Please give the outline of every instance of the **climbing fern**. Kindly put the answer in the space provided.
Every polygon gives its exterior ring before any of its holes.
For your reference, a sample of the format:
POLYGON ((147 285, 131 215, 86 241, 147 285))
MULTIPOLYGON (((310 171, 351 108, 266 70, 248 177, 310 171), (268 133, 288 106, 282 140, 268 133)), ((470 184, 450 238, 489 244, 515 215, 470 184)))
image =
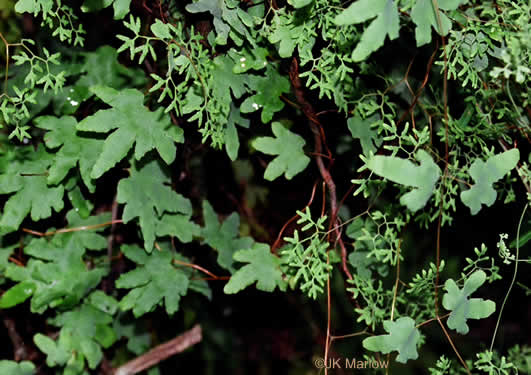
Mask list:
POLYGON ((1 349, 0 374, 171 374, 191 360, 199 373, 273 372, 308 373, 340 363, 342 368, 370 369, 373 373, 488 374, 531 373, 531 350, 528 345, 529 269, 530 218, 527 209, 531 196, 530 146, 531 3, 527 1, 431 0, 199 0, 175 1, 87 0, 76 2, 57 0, 0 1, 0 307, 6 345, 1 349))

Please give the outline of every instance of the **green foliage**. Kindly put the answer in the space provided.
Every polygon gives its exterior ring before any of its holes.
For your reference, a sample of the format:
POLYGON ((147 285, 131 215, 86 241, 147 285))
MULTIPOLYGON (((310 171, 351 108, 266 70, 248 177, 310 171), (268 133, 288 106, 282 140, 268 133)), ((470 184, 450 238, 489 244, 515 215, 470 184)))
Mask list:
POLYGON ((462 289, 459 288, 453 279, 447 280, 444 286, 446 293, 444 294, 442 303, 444 308, 451 311, 447 326, 462 334, 468 334, 469 328, 466 323, 467 319, 481 319, 490 316, 495 310, 495 304, 493 301, 476 298, 469 299, 468 297, 480 287, 486 281, 486 274, 481 270, 475 272, 467 278, 462 289))
POLYGON ((439 34, 445 36, 451 28, 451 20, 440 10, 445 10, 447 11, 456 9, 464 0, 443 0, 435 3, 427 1, 416 1, 411 11, 411 18, 416 25, 415 32, 415 37, 417 42, 417 46, 423 45, 431 41, 431 27, 439 34))
MULTIPOLYGON (((89 269, 83 260, 86 250, 100 250, 106 247, 105 238, 96 232, 75 232, 54 236, 49 242, 46 238, 33 239, 24 249, 24 253, 31 257, 25 267, 9 264, 6 269, 5 276, 18 283, 0 297, 0 307, 5 308, 14 306, 31 297, 31 312, 43 313, 48 307, 62 310, 71 308, 80 302, 91 290, 97 286, 107 271, 104 267, 100 266, 89 269)), ((103 222, 106 218, 94 216, 87 219, 82 219, 72 210, 68 215, 69 221, 73 224, 90 225, 103 222)))
POLYGON ((413 294, 417 294, 432 293, 434 284, 436 279, 437 269, 441 272, 444 270, 445 264, 443 259, 438 269, 435 264, 431 263, 430 262, 428 270, 424 269, 419 273, 416 274, 408 285, 407 293, 413 294))
MULTIPOLYGON (((499 266, 496 265, 493 257, 487 255, 488 248, 483 244, 481 244, 480 248, 474 248, 474 253, 477 259, 473 259, 468 257, 464 258, 467 264, 463 269, 463 272, 470 274, 478 270, 482 270, 483 272, 487 273, 487 281, 490 283, 494 281, 502 278, 499 272, 499 266), (490 260, 490 266, 487 266, 489 263, 490 260)), ((463 279, 464 278, 464 274, 462 274, 463 279)))
POLYGON ((157 250, 148 255, 144 250, 136 246, 123 246, 122 251, 124 255, 138 265, 135 269, 127 273, 122 274, 116 282, 117 288, 131 289, 127 295, 120 301, 120 308, 125 311, 132 309, 135 317, 141 316, 151 311, 158 305, 164 305, 167 313, 171 315, 175 313, 179 308, 179 303, 182 295, 186 295, 189 284, 188 275, 172 264, 173 258, 171 252, 167 250, 157 250))
POLYGON ((387 354, 393 351, 398 351, 397 362, 405 363, 410 359, 418 359, 417 344, 421 334, 415 326, 415 321, 408 317, 402 317, 394 321, 384 321, 384 328, 389 334, 370 337, 363 340, 363 347, 368 350, 380 352, 384 354, 387 354))
POLYGON ((417 160, 421 163, 418 167, 408 160, 390 156, 375 156, 370 159, 367 165, 369 169, 378 175, 397 183, 417 188, 412 191, 403 195, 400 199, 400 203, 406 206, 414 212, 424 207, 433 193, 434 188, 441 175, 440 168, 433 161, 429 154, 423 150, 419 150, 416 156, 417 160))
POLYGON ((347 291, 352 292, 354 298, 363 300, 364 304, 364 307, 354 309, 358 315, 357 322, 365 322, 365 324, 373 329, 378 324, 384 320, 386 313, 386 304, 388 303, 388 299, 383 287, 383 282, 380 280, 374 280, 370 278, 364 278, 358 274, 353 275, 353 279, 348 282, 354 286, 347 289, 347 291))
POLYGON ((4 277, 5 275, 5 271, 9 264, 9 259, 14 250, 14 246, 9 246, 11 247, 0 247, 0 284, 3 284, 5 281, 4 277))
POLYGON ((84 12, 94 12, 110 6, 112 3, 114 12, 114 19, 123 19, 129 12, 131 0, 85 0, 80 9, 84 12))
POLYGON ((242 113, 249 113, 257 111, 261 108, 261 119, 263 123, 269 123, 272 119, 274 114, 284 108, 284 103, 281 99, 281 95, 289 91, 289 81, 284 77, 278 74, 278 72, 269 66, 266 69, 266 76, 249 76, 249 83, 254 89, 257 92, 243 101, 240 108, 242 113))
POLYGON ((62 0, 18 0, 15 6, 15 11, 22 13, 26 12, 31 13, 35 16, 40 15, 42 18, 42 26, 46 25, 48 28, 53 29, 52 36, 59 36, 60 41, 66 41, 71 44, 84 46, 84 37, 85 31, 82 24, 76 25, 78 18, 74 13, 72 8, 62 3, 62 0))
POLYGON ((355 245, 356 251, 368 251, 367 258, 373 258, 381 264, 379 272, 383 276, 387 275, 385 263, 396 265, 400 243, 400 231, 406 224, 402 217, 399 215, 392 217, 381 211, 375 210, 370 213, 366 219, 356 218, 347 228, 347 235, 356 241, 355 245))
MULTIPOLYGON (((376 1, 362 0, 357 0, 335 18, 336 25, 347 25, 360 23, 375 18, 364 31, 358 44, 352 54, 353 61, 361 61, 366 59, 369 55, 383 46, 387 35, 391 41, 399 37, 400 21, 396 0, 380 0, 376 1)), ((451 20, 440 10, 453 11, 463 2, 459 0, 444 0, 435 2, 416 0, 412 8, 410 16, 416 26, 415 36, 418 47, 430 42, 432 38, 431 33, 432 26, 440 35, 446 36, 451 28, 451 20)))
POLYGON ((68 62, 57 53, 50 55, 46 49, 44 57, 34 52, 34 41, 30 39, 23 39, 20 44, 7 45, 8 50, 18 47, 20 51, 13 57, 17 74, 8 80, 8 90, 0 96, 0 111, 4 123, 9 126, 15 126, 10 135, 22 141, 26 138, 31 138, 27 122, 52 101, 56 115, 71 115, 80 107, 81 103, 92 96, 88 89, 94 85, 106 85, 115 88, 122 88, 126 83, 135 86, 143 83, 144 74, 137 70, 128 69, 117 62, 117 51, 109 46, 103 46, 92 52, 81 53, 81 61, 73 63, 68 62), (65 85, 74 75, 78 80, 71 85, 65 85), (44 95, 49 88, 53 88, 54 96, 44 95), (39 104, 34 98, 40 97, 39 104))
POLYGON ((12 361, 4 360, 0 360, 0 370, 2 373, 16 375, 31 375, 35 374, 35 367, 32 363, 28 361, 24 361, 19 363, 12 361))
POLYGON ((178 238, 181 243, 190 243, 195 237, 199 237, 201 230, 200 226, 199 226, 192 221, 190 216, 191 212, 183 207, 187 206, 186 200, 182 200, 181 213, 165 213, 157 224, 156 227, 156 232, 157 236, 174 236, 178 238))
POLYGON ((161 111, 151 112, 143 106, 144 97, 141 92, 134 90, 126 90, 118 91, 109 87, 94 86, 90 89, 96 96, 113 108, 97 111, 94 115, 87 117, 75 126, 78 131, 105 133, 117 128, 104 142, 101 153, 93 167, 91 174, 91 178, 98 178, 126 156, 129 150, 135 145, 134 154, 136 160, 140 160, 149 150, 156 149, 163 160, 169 165, 175 158, 175 147, 174 142, 183 142, 182 130, 174 126, 168 118, 162 115, 161 111))
POLYGON ((217 35, 216 40, 217 44, 226 45, 229 33, 231 37, 238 45, 238 41, 241 41, 241 37, 250 37, 244 24, 247 20, 245 16, 242 15, 243 12, 238 12, 239 8, 234 6, 234 2, 229 2, 227 3, 214 0, 200 0, 186 6, 186 10, 192 13, 207 12, 211 13, 214 18, 213 22, 217 35))
POLYGON ((528 374, 531 370, 531 347, 527 345, 519 346, 521 345, 516 345, 513 347, 508 349, 508 360, 516 366, 518 370, 528 374))
POLYGON ((358 0, 352 4, 334 19, 337 25, 344 25, 361 23, 376 17, 364 31, 360 41, 352 53, 352 57, 354 61, 361 61, 366 59, 370 54, 383 46, 386 36, 391 40, 397 39, 399 32, 399 15, 397 7, 393 0, 379 0, 375 1, 367 0, 358 0))
POLYGON ((447 358, 443 355, 437 360, 436 364, 436 368, 431 368, 429 369, 430 373, 430 375, 441 375, 448 374, 451 367, 451 363, 448 358, 447 358))
POLYGON ((289 268, 288 273, 290 276, 289 284, 294 286, 301 282, 300 289, 310 297, 316 299, 318 295, 323 293, 325 283, 328 279, 332 267, 328 261, 328 244, 321 237, 324 227, 323 223, 326 221, 327 217, 322 215, 316 222, 312 218, 308 206, 305 211, 296 211, 300 217, 296 224, 305 224, 300 231, 314 230, 309 236, 303 239, 299 238, 298 230, 295 230, 293 237, 287 237, 283 239, 289 244, 281 253, 285 260, 289 268))
POLYGON ((492 156, 485 162, 476 158, 469 168, 469 172, 475 183, 470 189, 461 193, 461 198, 464 204, 470 208, 472 215, 478 214, 482 204, 490 206, 496 201, 496 192, 491 185, 498 181, 506 174, 515 167, 520 157, 519 149, 513 149, 500 154, 492 156))
POLYGON ((271 32, 267 37, 268 41, 273 44, 277 45, 279 56, 285 58, 292 56, 294 50, 298 47, 299 52, 302 54, 306 54, 308 49, 311 49, 315 42, 315 30, 312 30, 305 25, 297 22, 296 18, 281 10, 275 14, 272 24, 270 26, 271 32))
POLYGON ((353 138, 359 138, 364 155, 368 157, 371 152, 375 153, 377 149, 382 143, 382 141, 375 130, 371 128, 375 122, 379 120, 378 115, 374 115, 368 118, 363 119, 358 115, 354 116, 356 117, 352 117, 347 120, 348 128, 353 138))
POLYGON ((208 201, 203 201, 203 209, 204 225, 201 234, 206 244, 207 244, 218 252, 217 260, 220 266, 232 272, 235 272, 234 263, 234 255, 238 250, 249 249, 253 246, 254 240, 249 237, 239 237, 240 218, 237 213, 233 213, 226 218, 221 224, 218 218, 212 207, 208 201))
POLYGON ((253 147, 259 151, 269 155, 277 155, 275 159, 269 164, 265 171, 264 176, 266 180, 272 181, 284 174, 286 179, 290 180, 296 175, 304 170, 308 164, 310 160, 303 152, 303 148, 306 143, 303 138, 287 129, 281 123, 275 122, 272 125, 272 131, 276 138, 268 137, 260 137, 253 141, 253 147))
MULTIPOLYGON (((15 62, 15 66, 29 69, 26 73, 24 79, 17 82, 12 85, 12 90, 6 91, 0 95, 0 113, 5 124, 15 126, 15 128, 9 136, 9 138, 16 137, 20 140, 32 137, 28 132, 29 127, 24 123, 33 115, 30 113, 31 105, 36 105, 37 87, 43 87, 44 92, 50 88, 56 93, 64 86, 66 78, 66 71, 53 68, 59 64, 60 53, 50 54, 46 48, 43 48, 44 57, 35 54, 30 46, 34 46, 35 42, 30 39, 23 39, 20 43, 21 51, 12 57, 15 62)), ((6 49, 8 53, 11 46, 6 43, 6 49)))
POLYGON ((8 233, 17 229, 27 214, 31 213, 31 219, 34 221, 50 217, 52 213, 52 209, 58 212, 63 209, 64 205, 63 199, 64 191, 64 186, 48 187, 46 173, 47 169, 52 162, 54 155, 49 153, 41 146, 36 152, 32 152, 31 147, 27 147, 24 154, 24 159, 11 161, 9 165, 0 178, 0 194, 7 194, 16 193, 9 197, 4 207, 3 214, 0 220, 0 230, 4 233, 8 233))
MULTIPOLYGON (((239 109, 243 113, 250 113, 262 109, 262 122, 270 122, 273 116, 285 106, 279 96, 289 91, 289 80, 278 72, 275 65, 266 61, 264 56, 258 61, 247 61, 247 57, 241 56, 243 51, 230 50, 227 56, 218 56, 211 61, 207 60, 207 52, 199 42, 201 37, 193 32, 189 37, 182 24, 170 25, 158 21, 152 25, 151 30, 155 37, 140 35, 140 20, 132 17, 129 22, 125 22, 125 26, 135 34, 135 38, 119 35, 119 39, 124 42, 119 51, 129 49, 131 59, 140 52, 139 63, 143 61, 149 53, 155 61, 157 56, 151 42, 158 41, 166 45, 168 59, 166 78, 157 74, 151 76, 158 82, 151 88, 151 92, 160 91, 159 103, 169 96, 171 102, 166 107, 165 112, 175 110, 178 115, 190 114, 190 121, 197 120, 204 141, 211 137, 213 146, 218 147, 224 144, 227 132, 231 130, 227 121, 236 109, 232 107, 231 93, 237 99, 248 93, 254 93, 243 101, 239 109), (263 71, 264 75, 246 73, 248 69, 263 71), (137 40, 146 42, 142 45, 136 46, 137 40), (192 82, 199 80, 199 87, 192 82)), ((214 25, 218 33, 215 43, 226 44, 227 25, 222 19, 227 21, 232 27, 236 27, 237 33, 229 33, 234 41, 241 41, 239 34, 249 37, 248 27, 252 22, 247 13, 225 7, 224 2, 204 1, 186 6, 187 10, 193 12, 210 11, 214 16, 214 25)))
POLYGON ((74 86, 69 89, 66 99, 70 101, 78 99, 74 95, 78 93, 82 94, 79 98, 81 102, 87 99, 93 94, 89 90, 90 87, 97 86, 105 86, 119 89, 130 86, 137 86, 145 84, 145 75, 141 70, 128 68, 118 62, 119 57, 116 49, 106 45, 104 45, 91 52, 87 52, 82 55, 84 59, 79 69, 81 74, 74 86))
POLYGON ((260 290, 271 292, 278 286, 281 290, 285 289, 285 284, 282 278, 282 273, 280 269, 281 261, 279 258, 271 254, 269 246, 265 244, 255 243, 251 249, 245 250, 240 250, 233 255, 235 261, 249 263, 235 272, 224 288, 224 292, 228 294, 232 294, 236 293, 252 284, 256 281, 256 287, 260 290))
MULTIPOLYGON (((373 351, 378 358, 397 351, 389 372, 457 375, 468 373, 509 374, 530 372, 531 357, 523 330, 503 336, 507 353, 496 350, 496 332, 487 351, 475 319, 483 319, 486 326, 494 324, 495 301, 503 300, 495 327, 526 326, 516 304, 507 299, 530 297, 527 248, 531 234, 525 208, 531 198, 530 131, 531 2, 524 0, 351 0, 296 0, 280 1, 196 0, 176 1, 86 0, 77 3, 60 0, 0 0, 0 309, 14 356, 0 362, 0 374, 56 373, 68 375, 117 372, 117 368, 198 323, 203 327, 201 347, 167 361, 197 360, 199 373, 254 372, 243 359, 253 357, 255 348, 272 347, 262 336, 245 333, 271 318, 269 311, 255 311, 260 302, 271 303, 277 320, 301 319, 286 335, 273 329, 267 336, 276 344, 274 354, 262 349, 261 373, 272 373, 275 359, 285 360, 287 372, 314 372, 314 366, 294 359, 359 353, 373 351), (492 284, 488 300, 471 296, 487 281, 492 284), (506 265, 515 270, 508 291, 506 265), (465 335, 456 339, 444 326, 465 335), (297 329, 312 326, 312 335, 297 329), (347 326, 356 333, 338 333, 347 326), (501 315, 504 306, 513 313, 501 315)), ((144 369, 150 375, 163 374, 173 363, 144 369)), ((160 347, 148 354, 160 360, 160 347)), ((366 353, 360 356, 370 364, 375 361, 366 353)))
POLYGON ((102 348, 109 348, 117 339, 110 325, 116 308, 112 308, 110 312, 102 310, 90 303, 86 303, 75 309, 62 313, 47 321, 51 324, 61 328, 56 341, 45 335, 37 333, 34 337, 34 342, 41 351, 47 355, 46 364, 51 367, 65 366, 63 374, 84 374, 85 361, 90 369, 94 369, 99 364, 103 357, 102 348))
MULTIPOLYGON (((147 160, 144 162, 134 162, 131 171, 131 176, 120 181, 118 185, 116 199, 120 203, 125 203, 123 215, 123 220, 126 223, 138 217, 144 240, 144 246, 148 253, 152 251, 157 229, 158 219, 165 213, 182 213, 185 220, 191 215, 191 203, 181 195, 175 192, 169 187, 164 184, 169 181, 167 174, 159 160, 147 160)), ((161 235, 166 235, 172 233, 165 230, 163 226, 159 228, 161 235)), ((172 219, 166 219, 164 222, 165 226, 172 225, 167 221, 172 219)))
MULTIPOLYGON (((29 87, 34 87, 37 85, 43 85, 44 92, 45 91, 50 88, 56 92, 65 84, 65 72, 60 72, 57 74, 51 73, 51 64, 56 65, 60 65, 60 53, 50 54, 46 48, 43 49, 44 58, 38 56, 33 53, 30 48, 22 44, 26 48, 17 55, 13 56, 16 65, 30 64, 30 69, 24 80, 24 83, 29 84, 29 87)), ((34 44, 33 40, 25 40, 26 43, 30 44, 34 44)))
POLYGON ((515 373, 519 373, 517 367, 512 363, 507 361, 506 356, 499 358, 491 351, 486 350, 486 351, 477 354, 477 359, 474 363, 475 367, 480 370, 490 375, 498 374, 503 375, 507 375, 515 373))
POLYGON ((67 175, 71 169, 79 165, 79 172, 84 183, 92 193, 95 188, 93 180, 91 176, 91 172, 101 153, 104 142, 100 139, 94 138, 76 129, 78 123, 74 117, 70 116, 65 116, 60 118, 49 116, 43 116, 35 119, 36 126, 40 128, 48 130, 44 138, 44 142, 49 149, 61 148, 55 154, 54 160, 48 172, 47 182, 52 185, 60 183, 67 175))

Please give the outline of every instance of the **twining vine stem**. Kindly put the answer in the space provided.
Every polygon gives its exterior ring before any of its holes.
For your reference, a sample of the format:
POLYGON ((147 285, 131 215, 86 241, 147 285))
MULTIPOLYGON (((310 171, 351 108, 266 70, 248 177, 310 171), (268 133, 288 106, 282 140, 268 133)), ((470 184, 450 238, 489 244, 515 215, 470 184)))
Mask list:
MULTIPOLYGON (((448 110, 448 60, 445 37, 441 35, 443 54, 444 73, 443 82, 444 119, 445 131, 445 166, 442 178, 442 194, 444 194, 444 183, 448 175, 449 146, 448 127, 449 123, 448 110)), ((471 375, 470 369, 461 356, 440 318, 439 313, 439 299, 438 288, 435 288, 434 303, 436 318, 450 344, 457 356, 459 360, 469 375, 471 375)), ((437 228, 436 263, 436 276, 435 285, 438 286, 440 278, 440 243, 443 209, 443 200, 441 200, 440 210, 439 212, 437 228)), ((440 11, 437 0, 432 0, 432 3, 435 10, 437 23, 439 30, 443 31, 442 23, 440 15, 440 11)))
POLYGON ((296 98, 303 112, 307 118, 311 129, 314 135, 315 150, 314 151, 315 159, 321 176, 328 187, 330 210, 330 228, 336 227, 335 233, 337 241, 341 249, 342 270, 350 281, 352 276, 347 266, 347 252, 339 230, 336 226, 338 207, 337 203, 336 186, 328 168, 325 167, 322 157, 322 139, 323 135, 322 126, 316 115, 312 105, 307 101, 304 95, 304 90, 298 74, 298 63, 295 57, 293 58, 289 74, 296 98))
POLYGON ((524 208, 520 217, 517 229, 516 246, 516 256, 514 261, 515 263, 513 275, 511 282, 500 309, 499 315, 496 324, 491 343, 489 350, 492 352, 499 325, 505 305, 516 280, 517 273, 518 269, 519 257, 519 250, 520 232, 523 219, 527 210, 529 206, 529 203, 527 203, 524 208))

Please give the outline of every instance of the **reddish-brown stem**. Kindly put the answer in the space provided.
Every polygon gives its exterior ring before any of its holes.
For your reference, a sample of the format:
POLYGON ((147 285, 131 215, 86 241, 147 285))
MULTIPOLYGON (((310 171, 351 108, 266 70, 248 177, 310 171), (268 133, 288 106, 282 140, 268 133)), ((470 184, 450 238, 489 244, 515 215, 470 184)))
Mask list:
POLYGON ((204 268, 198 265, 184 262, 174 259, 173 262, 174 264, 183 266, 193 268, 210 276, 213 280, 228 279, 231 277, 220 276, 217 276, 211 272, 204 268))
POLYGON ((62 233, 66 233, 79 231, 95 229, 106 226, 120 223, 124 222, 120 219, 118 220, 113 220, 100 224, 85 226, 70 228, 65 228, 54 231, 46 232, 40 232, 25 228, 22 228, 22 231, 41 237, 44 237, 62 233))
MULTIPOLYGON (((296 214, 285 223, 281 229, 276 239, 271 248, 271 253, 276 253, 276 250, 278 247, 282 238, 282 235, 288 225, 296 219, 300 215, 296 214)), ((312 188, 312 193, 309 201, 305 207, 305 208, 310 206, 313 201, 314 198, 317 185, 317 181, 312 188)))
POLYGON ((23 263, 12 256, 8 258, 9 260, 10 261, 15 264, 21 267, 25 267, 25 265, 23 263))
POLYGON ((437 315, 437 320, 443 331, 446 337, 461 363, 466 370, 469 375, 471 375, 471 373, 466 363, 461 356, 459 352, 455 346, 444 325, 440 319, 437 315))
MULTIPOLYGON (((316 162, 320 173, 328 189, 330 212, 330 222, 329 227, 332 228, 336 227, 337 216, 338 208, 337 203, 336 186, 328 168, 324 164, 323 159, 321 155, 323 150, 324 131, 313 107, 306 99, 304 95, 304 89, 300 80, 298 72, 298 63, 296 58, 293 58, 289 75, 294 91, 296 97, 301 109, 307 118, 310 127, 314 136, 314 153, 316 162)), ((336 240, 339 244, 341 249, 342 269, 348 279, 352 279, 352 275, 348 269, 347 262, 347 252, 341 237, 341 233, 337 227, 335 231, 336 236, 336 240)), ((333 159, 329 150, 328 151, 331 160, 333 159)))
MULTIPOLYGON (((415 94, 412 102, 409 107, 408 111, 403 114, 397 122, 397 126, 412 112, 418 101, 422 92, 426 85, 428 81, 429 77, 429 73, 431 70, 434 60, 436 54, 438 49, 438 41, 437 45, 428 62, 424 79, 420 87, 415 94)), ((407 75, 409 72, 410 65, 408 68, 405 78, 407 82, 407 75)))
MULTIPOLYGON (((330 275, 327 279, 327 322, 326 341, 325 346, 324 363, 326 364, 328 361, 328 357, 331 340, 331 300, 330 279, 330 275)), ((327 375, 327 370, 328 370, 327 366, 325 366, 325 375, 327 375)), ((327 264, 329 264, 329 256, 327 253, 327 264)))

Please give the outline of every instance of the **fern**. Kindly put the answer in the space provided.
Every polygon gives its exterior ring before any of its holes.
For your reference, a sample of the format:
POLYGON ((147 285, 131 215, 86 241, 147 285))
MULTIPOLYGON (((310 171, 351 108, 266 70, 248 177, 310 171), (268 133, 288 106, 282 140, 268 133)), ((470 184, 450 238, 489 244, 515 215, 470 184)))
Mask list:
POLYGON ((531 198, 529 82, 531 6, 528 1, 422 0, 296 0, 280 1, 197 0, 177 1, 85 0, 79 3, 57 0, 0 1, 0 306, 7 343, 0 365, 0 373, 23 375, 52 372, 71 375, 99 373, 163 375, 183 361, 193 359, 199 373, 257 372, 252 359, 260 348, 260 372, 273 373, 280 358, 287 372, 313 373, 322 363, 332 371, 335 363, 379 373, 418 371, 439 375, 529 373, 531 361, 524 328, 503 336, 503 347, 488 330, 498 309, 496 328, 527 327, 521 309, 529 295, 529 216, 525 208, 531 198))
POLYGON ((321 232, 324 228, 323 224, 328 217, 322 216, 316 221, 312 220, 309 208, 304 211, 296 211, 300 217, 296 224, 304 224, 301 230, 303 232, 310 230, 314 231, 309 236, 302 239, 299 238, 299 233, 296 229, 292 237, 287 237, 283 239, 289 244, 282 252, 289 269, 288 273, 291 277, 289 282, 293 287, 300 283, 300 289, 313 299, 324 292, 324 287, 332 267, 327 261, 327 254, 328 244, 320 239, 321 232))

